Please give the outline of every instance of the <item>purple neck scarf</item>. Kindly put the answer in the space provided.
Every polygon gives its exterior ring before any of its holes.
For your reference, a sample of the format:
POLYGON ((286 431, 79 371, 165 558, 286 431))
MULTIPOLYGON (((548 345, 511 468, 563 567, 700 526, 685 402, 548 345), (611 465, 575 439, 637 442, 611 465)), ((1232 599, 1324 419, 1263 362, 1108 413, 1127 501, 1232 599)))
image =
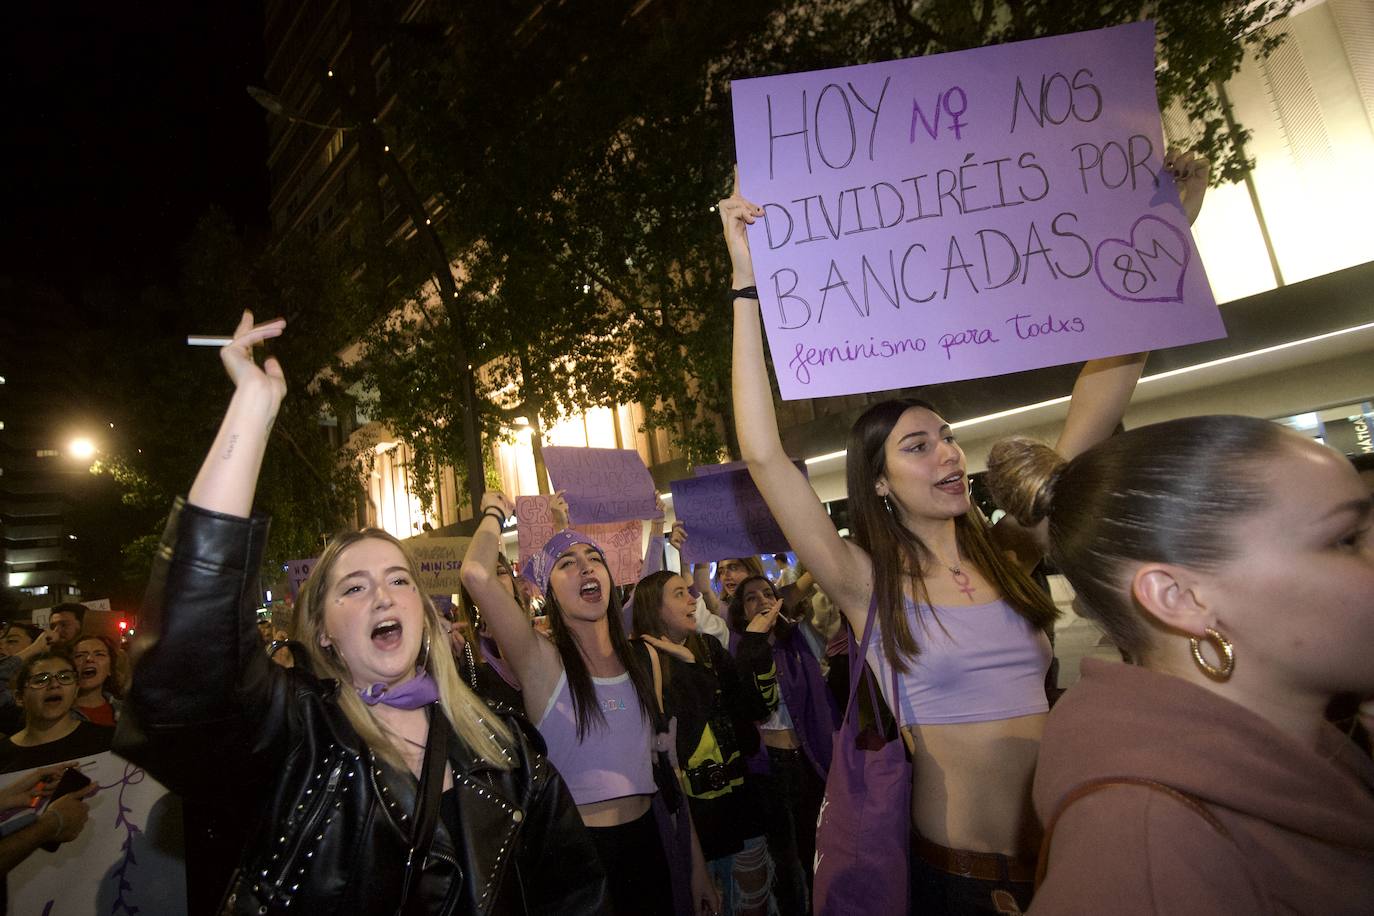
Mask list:
POLYGON ((440 699, 437 684, 429 673, 421 671, 414 677, 395 688, 388 688, 385 684, 377 683, 366 689, 359 689, 358 693, 363 702, 369 706, 381 704, 400 709, 416 709, 430 704, 440 699))

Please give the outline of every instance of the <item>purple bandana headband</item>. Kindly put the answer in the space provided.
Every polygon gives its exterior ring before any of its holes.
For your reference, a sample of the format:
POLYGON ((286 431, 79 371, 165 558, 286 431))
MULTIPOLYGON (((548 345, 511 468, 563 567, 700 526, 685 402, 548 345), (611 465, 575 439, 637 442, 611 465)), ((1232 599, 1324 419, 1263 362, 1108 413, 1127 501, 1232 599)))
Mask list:
POLYGON ((579 544, 589 545, 605 558, 604 550, 591 538, 572 529, 565 529, 552 536, 531 559, 528 565, 532 575, 532 579, 544 594, 548 595, 549 581, 555 564, 559 557, 573 547, 579 544))
POLYGON ((439 699, 438 685, 427 671, 421 671, 414 677, 395 688, 388 688, 384 683, 375 683, 371 687, 358 690, 359 696, 366 705, 373 706, 380 704, 401 709, 416 709, 433 703, 439 699))

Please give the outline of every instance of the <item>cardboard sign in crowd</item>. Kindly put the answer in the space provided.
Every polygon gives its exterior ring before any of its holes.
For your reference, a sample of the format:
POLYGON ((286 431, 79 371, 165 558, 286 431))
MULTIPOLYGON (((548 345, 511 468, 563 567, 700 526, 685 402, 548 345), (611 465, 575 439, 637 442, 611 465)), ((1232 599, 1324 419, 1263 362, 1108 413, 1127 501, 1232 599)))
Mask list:
POLYGON ((764 323, 784 399, 867 392, 994 375, 1217 338, 1225 332, 1173 182, 1163 167, 1165 149, 1155 88, 1152 22, 911 59, 735 81, 731 84, 740 191, 765 213, 748 231, 764 323))

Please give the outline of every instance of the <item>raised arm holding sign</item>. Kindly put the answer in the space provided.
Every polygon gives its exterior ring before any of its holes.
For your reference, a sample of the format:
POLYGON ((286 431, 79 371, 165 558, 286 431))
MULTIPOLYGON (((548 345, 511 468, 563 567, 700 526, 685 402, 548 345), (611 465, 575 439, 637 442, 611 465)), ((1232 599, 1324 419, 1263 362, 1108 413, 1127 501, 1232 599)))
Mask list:
POLYGON ((765 326, 784 399, 855 393, 985 376, 1214 338, 1225 333, 1167 169, 1154 86, 1153 27, 1142 23, 1099 31, 848 68, 734 81, 732 91, 741 188, 761 207, 750 233, 765 326))
MULTIPOLYGON (((1051 653, 1043 634, 1058 612, 1026 574, 1042 554, 1037 534, 1004 522, 992 530, 969 500, 965 458, 947 422, 932 405, 912 399, 881 402, 863 413, 850 432, 846 462, 852 541, 841 540, 820 501, 782 449, 764 357, 763 311, 784 396, 861 391, 1018 370, 1088 356, 1213 337, 1221 330, 1184 224, 1196 215, 1206 183, 1206 164, 1189 155, 1147 156, 1133 126, 1120 140, 1142 163, 1135 190, 1103 190, 1066 183, 1094 205, 1103 228, 1116 216, 1124 225, 1088 242, 1086 211, 1041 225, 1029 200, 997 207, 973 195, 974 172, 958 171, 1001 157, 975 129, 1000 109, 1003 132, 1052 137, 1073 118, 1063 106, 1092 87, 1089 124, 1128 126, 1158 117, 1120 77, 1152 73, 1148 25, 845 71, 771 78, 809 106, 807 126, 795 136, 767 120, 782 91, 751 107, 736 82, 736 126, 743 181, 803 214, 801 240, 763 221, 781 213, 734 194, 719 204, 736 289, 759 285, 760 299, 735 299, 732 384, 736 431, 751 474, 789 543, 844 615, 859 643, 872 637, 865 656, 913 754, 912 824, 903 823, 857 850, 832 847, 838 806, 828 804, 819 826, 816 913, 848 896, 877 911, 946 911, 940 862, 985 859, 1007 879, 985 885, 1028 906, 1032 882, 1015 864, 1033 858, 1038 840, 1027 797, 1047 707, 1042 684, 1051 653), (901 227, 942 222, 941 245, 909 239, 901 252, 967 254, 1014 232, 993 217, 1023 220, 1019 238, 1033 244, 1016 254, 1021 274, 988 283, 982 265, 936 270, 949 296, 910 285, 926 302, 849 300, 888 255, 830 251, 852 233, 862 239, 898 234, 898 222, 854 209, 887 178, 842 175, 851 163, 875 161, 895 134, 887 112, 904 112, 910 173, 943 183, 923 205, 944 207, 944 217, 905 213, 901 227), (1092 274, 1102 255, 1151 260, 1160 279, 1164 260, 1176 266, 1173 294, 1128 302, 1092 274), (892 332, 868 330, 874 319, 898 321, 903 338, 928 340, 895 358, 809 343, 816 336, 869 340, 892 332), (931 871, 908 902, 900 847, 914 828, 931 871), (766 181, 784 168, 848 184, 822 191, 775 192, 766 181), (1084 236, 1072 271, 1064 252, 1037 251, 1032 228, 1048 243, 1056 225, 1084 236), (1052 318, 1050 337, 1096 342, 1068 347, 1016 329, 1016 315, 1052 318), (856 121, 854 156, 839 148, 829 124, 847 105, 856 121), (817 306, 803 323, 780 309, 806 285, 817 306), (1181 225, 1141 242, 1155 209, 1181 225), (967 673, 943 686, 927 682, 931 666, 967 673), (782 240, 811 246, 791 265, 781 263, 782 240), (923 63, 919 85, 897 71, 923 63), (841 263, 850 282, 846 292, 832 276, 841 263), (1061 326, 1072 317, 1083 319, 1083 332, 1061 326), (1118 232, 1132 242, 1112 256, 1118 232), (1123 121, 1117 105, 1132 97, 1123 121), (956 297, 960 284, 980 290, 956 297)), ((1069 458, 1106 437, 1119 422, 1145 359, 1134 355, 1088 362, 1075 386, 1059 450, 1069 458)), ((1032 158, 1051 186, 1022 196, 1047 198, 1067 181, 1047 148, 1032 158)), ((1080 134, 1063 152, 1094 141, 1100 157, 1110 138, 1080 134)), ((886 810, 906 810, 899 799, 887 799, 886 810)), ((1017 152, 1006 161, 1031 163, 1017 152)))
POLYGON ((546 446, 542 452, 551 481, 565 495, 568 517, 583 525, 653 518, 660 514, 656 507, 657 496, 652 478, 638 453, 632 449, 583 448, 546 446))

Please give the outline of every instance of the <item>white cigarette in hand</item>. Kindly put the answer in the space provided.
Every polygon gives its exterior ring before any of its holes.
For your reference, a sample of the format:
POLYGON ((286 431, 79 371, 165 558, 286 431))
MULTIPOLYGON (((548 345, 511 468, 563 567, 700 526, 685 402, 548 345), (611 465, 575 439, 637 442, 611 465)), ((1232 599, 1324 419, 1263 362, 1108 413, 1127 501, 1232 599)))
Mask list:
POLYGON ((233 341, 233 337, 221 336, 192 335, 187 337, 187 346, 214 347, 223 347, 228 345, 233 341))

